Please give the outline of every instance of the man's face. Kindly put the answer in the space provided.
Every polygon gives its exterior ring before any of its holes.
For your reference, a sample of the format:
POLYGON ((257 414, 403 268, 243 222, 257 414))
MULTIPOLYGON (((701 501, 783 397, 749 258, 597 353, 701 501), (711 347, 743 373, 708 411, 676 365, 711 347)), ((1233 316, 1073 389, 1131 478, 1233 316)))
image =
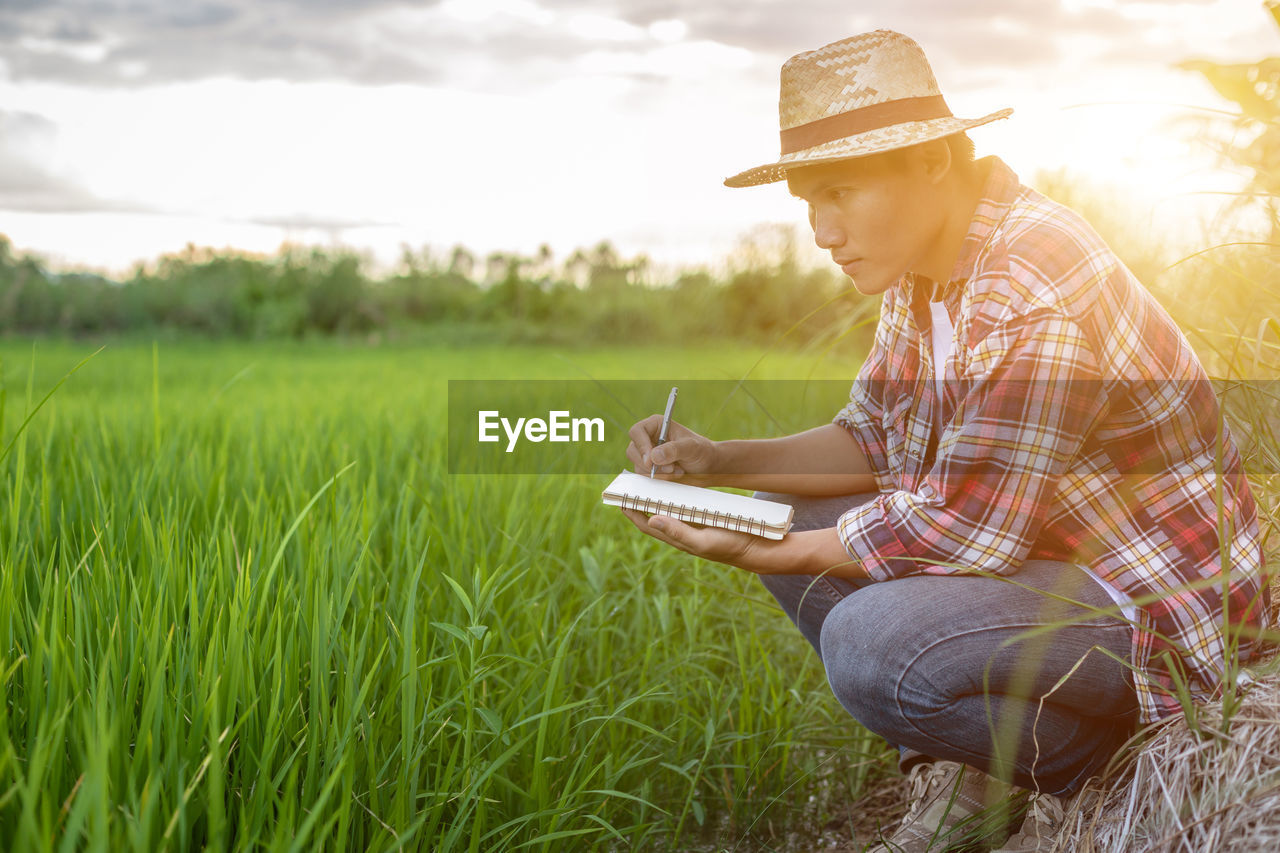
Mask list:
POLYGON ((879 295, 896 283, 906 272, 922 272, 941 227, 937 187, 920 157, 913 150, 789 170, 787 181, 792 194, 808 203, 808 214, 818 247, 829 250, 835 263, 852 279, 857 290, 866 295, 879 295))

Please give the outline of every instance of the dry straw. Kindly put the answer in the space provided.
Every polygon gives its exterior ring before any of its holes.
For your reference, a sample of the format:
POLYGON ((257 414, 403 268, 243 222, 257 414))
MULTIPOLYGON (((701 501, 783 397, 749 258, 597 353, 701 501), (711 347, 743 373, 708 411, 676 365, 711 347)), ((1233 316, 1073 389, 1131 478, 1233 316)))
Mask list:
POLYGON ((847 38, 791 58, 781 68, 779 108, 781 155, 777 162, 750 169, 724 180, 727 187, 745 187, 784 180, 788 168, 872 155, 948 136, 1010 115, 1012 110, 1004 109, 973 120, 954 117, 943 97, 927 59, 917 43, 902 34, 884 29, 847 38))
MULTIPOLYGON (((1198 707, 1195 732, 1183 717, 1162 725, 1111 777, 1094 780, 1079 796, 1067 802, 1055 849, 1083 853, 1201 853, 1208 850, 1280 850, 1280 674, 1260 676, 1227 723, 1220 702, 1198 707)), ((1259 667, 1269 672, 1275 669, 1275 659, 1259 667)))
MULTIPOLYGON (((1203 853, 1207 851, 1267 851, 1280 849, 1280 671, 1280 656, 1256 665, 1261 674, 1226 723, 1221 702, 1197 707, 1195 731, 1182 716, 1164 723, 1151 732, 1141 748, 1125 756, 1111 772, 1093 780, 1073 799, 1044 798, 1033 807, 1047 810, 1056 833, 1038 849, 1063 853, 1203 853)), ((880 810, 879 826, 889 826, 897 816, 906 793, 901 780, 894 785, 881 786, 886 794, 898 796, 897 809, 880 810)), ((868 829, 868 815, 853 814, 863 824, 854 843, 839 850, 858 851, 876 832, 868 829)))

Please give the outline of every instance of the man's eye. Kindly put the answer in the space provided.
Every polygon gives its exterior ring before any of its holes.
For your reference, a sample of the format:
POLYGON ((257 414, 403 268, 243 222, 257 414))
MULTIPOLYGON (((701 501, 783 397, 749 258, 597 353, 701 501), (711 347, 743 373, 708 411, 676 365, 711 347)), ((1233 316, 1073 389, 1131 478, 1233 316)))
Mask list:
POLYGON ((832 188, 828 190, 826 194, 829 200, 836 202, 843 200, 851 194, 851 189, 841 187, 839 188, 832 188))

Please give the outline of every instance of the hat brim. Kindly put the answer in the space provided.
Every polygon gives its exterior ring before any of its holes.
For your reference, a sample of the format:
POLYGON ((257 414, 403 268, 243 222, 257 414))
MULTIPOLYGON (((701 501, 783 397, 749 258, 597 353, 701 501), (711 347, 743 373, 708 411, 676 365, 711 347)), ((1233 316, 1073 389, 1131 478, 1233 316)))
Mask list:
POLYGON ((1006 108, 976 119, 966 119, 947 117, 891 125, 829 142, 782 156, 777 162, 749 169, 724 180, 724 186, 736 188, 760 185, 785 180, 788 171, 800 167, 868 156, 915 145, 961 132, 1011 115, 1014 110, 1006 108))

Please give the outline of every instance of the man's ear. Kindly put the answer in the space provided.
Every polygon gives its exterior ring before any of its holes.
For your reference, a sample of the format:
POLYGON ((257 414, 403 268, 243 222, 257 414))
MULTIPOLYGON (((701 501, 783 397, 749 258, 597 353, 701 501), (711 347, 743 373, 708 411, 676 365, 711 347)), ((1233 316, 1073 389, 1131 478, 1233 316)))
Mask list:
POLYGON ((915 146, 915 152, 918 166, 931 183, 936 184, 941 183, 951 170, 952 164, 952 159, 950 147, 944 139, 935 139, 915 146))

